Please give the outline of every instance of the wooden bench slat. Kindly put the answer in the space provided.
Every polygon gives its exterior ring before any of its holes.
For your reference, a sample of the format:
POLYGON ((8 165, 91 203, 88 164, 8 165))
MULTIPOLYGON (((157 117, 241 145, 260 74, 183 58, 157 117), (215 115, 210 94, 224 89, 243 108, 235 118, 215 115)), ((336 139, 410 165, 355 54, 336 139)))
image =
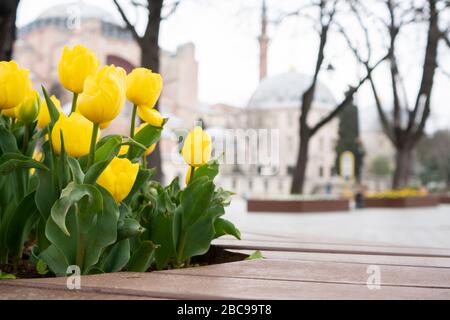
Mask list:
MULTIPOLYGON (((427 267, 436 268, 450 268, 450 258, 422 257, 398 256, 369 255, 359 254, 347 254, 303 252, 270 251, 263 251, 262 253, 265 258, 271 259, 290 260, 313 261, 323 261, 349 263, 374 264, 384 265, 405 266, 427 267)), ((235 252, 249 255, 253 253, 253 250, 232 250, 235 252)))
MULTIPOLYGON (((450 299, 450 290, 446 289, 411 287, 397 287, 385 286, 380 290, 369 290, 365 285, 351 284, 344 284, 256 279, 182 275, 157 272, 151 273, 122 273, 86 276, 82 278, 82 290, 87 290, 92 292, 119 293, 130 295, 149 297, 182 299, 323 299, 450 299)), ((65 279, 61 278, 49 279, 17 280, 28 287, 43 286, 54 288, 65 288, 65 279)), ((198 273, 202 272, 201 268, 197 268, 198 273)))

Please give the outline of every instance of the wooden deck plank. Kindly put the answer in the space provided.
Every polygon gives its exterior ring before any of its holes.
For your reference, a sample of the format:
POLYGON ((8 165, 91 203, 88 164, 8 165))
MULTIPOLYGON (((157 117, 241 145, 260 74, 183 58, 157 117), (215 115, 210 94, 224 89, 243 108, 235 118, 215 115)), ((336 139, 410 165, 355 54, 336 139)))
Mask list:
MULTIPOLYGON (((226 265, 213 265, 202 267, 202 271, 197 268, 191 268, 163 271, 164 273, 173 274, 235 278, 278 280, 333 283, 352 284, 357 284, 366 285, 368 277, 367 268, 370 264, 361 264, 334 262, 308 261, 294 261, 263 259, 258 260, 248 261, 230 263, 226 265)), ((379 265, 382 286, 402 286, 450 289, 450 270, 445 268, 438 268, 416 267, 379 265)))
POLYGON ((273 241, 251 240, 243 240, 239 241, 227 239, 217 239, 214 244, 225 249, 277 251, 302 252, 330 253, 353 254, 378 255, 406 256, 417 257, 439 257, 450 258, 450 249, 442 248, 412 247, 399 246, 377 245, 340 244, 328 243, 310 243, 290 241, 273 241))
POLYGON ((5 284, 0 282, 0 300, 96 300, 123 300, 134 299, 132 300, 141 299, 152 300, 155 298, 147 297, 141 297, 119 294, 114 294, 98 292, 91 292, 75 290, 46 288, 40 288, 26 287, 15 284, 5 284))
MULTIPOLYGON (((159 272, 151 273, 122 273, 86 276, 82 278, 82 291, 132 295, 142 297, 149 297, 183 299, 450 299, 450 289, 411 287, 384 286, 379 290, 369 290, 365 285, 353 284, 341 284, 317 282, 308 282, 284 280, 272 280, 207 276, 195 276, 174 274, 159 272)), ((45 287, 55 289, 65 289, 65 278, 53 278, 51 279, 14 280, 16 285, 25 286, 23 289, 45 287)), ((199 275, 205 268, 201 267, 196 269, 199 275)), ((0 283, 0 287, 4 285, 0 283)))
MULTIPOLYGON (((359 254, 318 253, 308 252, 268 251, 263 251, 262 253, 264 257, 269 259, 288 260, 313 261, 323 261, 349 263, 370 264, 384 265, 403 266, 429 267, 434 268, 450 268, 450 258, 432 257, 420 257, 398 256, 369 255, 359 254)), ((231 250, 234 252, 240 253, 248 255, 252 254, 255 250, 231 250)))

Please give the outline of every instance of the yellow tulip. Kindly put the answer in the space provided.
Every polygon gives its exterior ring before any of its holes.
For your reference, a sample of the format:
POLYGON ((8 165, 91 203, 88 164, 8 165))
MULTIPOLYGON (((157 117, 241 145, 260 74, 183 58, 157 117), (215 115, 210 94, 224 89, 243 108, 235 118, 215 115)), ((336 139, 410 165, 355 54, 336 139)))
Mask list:
POLYGON ((1 111, 1 114, 7 117, 12 118, 16 118, 16 109, 17 107, 14 108, 4 109, 1 111))
POLYGON ((154 107, 161 93, 163 85, 163 81, 161 75, 157 73, 153 73, 151 70, 144 68, 135 68, 127 77, 127 89, 126 93, 127 99, 135 105, 144 105, 150 108, 154 107))
POLYGON ((64 47, 63 52, 58 67, 59 79, 63 86, 68 90, 78 94, 79 93, 83 92, 85 79, 90 75, 94 75, 97 71, 99 66, 99 62, 96 56, 92 51, 81 45, 76 45, 71 49, 67 46, 64 47))
MULTIPOLYGON (((37 149, 36 149, 33 151, 32 158, 33 159, 37 161, 41 161, 43 157, 43 153, 37 149)), ((30 174, 33 175, 36 171, 36 169, 32 168, 30 170, 30 174)))
POLYGON ((68 154, 73 157, 80 157, 88 154, 89 153, 93 124, 81 115, 77 113, 73 113, 68 117, 63 114, 61 114, 58 120, 55 124, 52 131, 51 136, 53 148, 56 153, 60 155, 61 149, 60 131, 62 131, 65 149, 68 154))
POLYGON ((108 121, 110 122, 105 122, 100 124, 99 128, 103 130, 104 129, 108 128, 110 125, 112 121, 108 121))
POLYGON ((155 127, 161 127, 163 123, 164 119, 158 111, 158 110, 145 107, 139 105, 138 110, 138 114, 140 118, 148 124, 149 124, 155 127))
MULTIPOLYGON (((50 116, 48 106, 45 99, 44 99, 41 105, 38 117, 37 127, 41 129, 46 127, 50 122, 50 116)), ((61 115, 62 112, 61 105, 59 100, 53 95, 50 98, 53 103, 61 115)))
POLYGON ((35 121, 38 116, 40 107, 40 98, 38 92, 32 89, 19 106, 13 109, 15 109, 16 118, 26 124, 30 124, 35 121))
POLYGON ((133 186, 137 176, 139 169, 139 164, 137 163, 134 164, 129 160, 125 158, 121 158, 115 157, 111 162, 105 169, 98 178, 97 183, 104 188, 109 191, 117 202, 120 202, 127 197, 133 186))
POLYGON ((14 108, 20 104, 29 93, 32 89, 32 85, 29 76, 29 69, 21 69, 15 61, 0 61, 0 110, 14 108))
POLYGON ((78 111, 86 118, 94 123, 99 124, 110 122, 119 114, 125 102, 126 84, 126 73, 123 68, 112 65, 103 67, 94 75, 88 76, 85 82, 83 93, 79 97, 77 107, 78 111))
POLYGON ((190 165, 195 167, 200 166, 210 160, 211 156, 212 148, 212 144, 210 136, 200 127, 196 126, 188 135, 185 140, 182 150, 182 155, 186 163, 190 165))
POLYGON ((189 165, 188 170, 186 174, 186 176, 185 181, 187 186, 191 180, 192 176, 192 169, 194 168, 194 173, 197 168, 198 167, 195 167, 190 166, 189 165))
POLYGON ((120 148, 118 155, 121 156, 123 156, 127 154, 129 149, 129 145, 122 145, 120 148))

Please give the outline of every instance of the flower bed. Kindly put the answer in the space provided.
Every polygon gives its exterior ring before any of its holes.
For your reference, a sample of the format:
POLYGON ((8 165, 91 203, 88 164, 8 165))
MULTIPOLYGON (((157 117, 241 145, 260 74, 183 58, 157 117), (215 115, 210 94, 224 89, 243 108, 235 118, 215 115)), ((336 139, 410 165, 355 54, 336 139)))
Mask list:
POLYGON ((450 204, 450 194, 441 194, 440 196, 439 194, 440 203, 443 204, 450 204))
POLYGON ((94 53, 85 47, 78 45, 72 48, 65 47, 58 68, 61 85, 73 93, 72 107, 68 115, 63 112, 57 97, 50 96, 42 86, 43 99, 32 87, 28 70, 19 67, 15 61, 0 62, 0 222, 0 278, 47 276, 64 276, 69 273, 92 274, 115 272, 124 270, 137 272, 192 266, 194 259, 207 253, 214 239, 224 235, 240 238, 239 230, 230 222, 222 218, 230 201, 231 193, 215 185, 214 180, 219 170, 218 160, 211 159, 212 138, 198 125, 185 137, 180 149, 187 166, 187 177, 185 182, 175 178, 167 187, 152 179, 155 170, 147 167, 147 156, 155 150, 166 121, 154 107, 162 90, 163 82, 160 75, 144 68, 137 68, 127 75, 124 69, 111 65, 101 67, 94 53), (101 130, 109 126, 120 113, 127 99, 133 104, 129 136, 117 135, 101 136, 101 130), (135 128, 136 114, 144 124, 135 128))
POLYGON ((281 212, 301 213, 320 212, 326 212, 345 211, 349 210, 349 201, 345 199, 321 199, 313 200, 291 199, 292 200, 284 199, 271 199, 267 200, 259 199, 249 199, 247 202, 247 208, 249 212, 274 212, 272 213, 281 212))
POLYGON ((367 195, 364 201, 364 206, 370 208, 395 208, 418 207, 424 207, 435 206, 440 203, 440 198, 433 195, 429 195, 426 191, 422 190, 418 190, 413 188, 405 188, 403 189, 382 191, 384 192, 371 193, 367 195))
POLYGON ((439 197, 431 196, 424 196, 420 197, 415 197, 393 198, 366 198, 364 201, 364 206, 368 208, 403 208, 420 207, 424 207, 437 206, 440 202, 439 197))

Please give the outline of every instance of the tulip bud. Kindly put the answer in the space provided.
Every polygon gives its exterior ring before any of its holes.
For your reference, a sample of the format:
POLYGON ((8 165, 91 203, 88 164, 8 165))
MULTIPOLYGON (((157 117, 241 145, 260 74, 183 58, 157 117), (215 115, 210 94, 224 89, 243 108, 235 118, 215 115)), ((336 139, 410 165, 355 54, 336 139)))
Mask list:
POLYGON ((24 124, 28 125, 35 121, 38 116, 40 107, 40 98, 38 93, 36 90, 32 90, 29 95, 27 95, 20 105, 16 109, 15 107, 16 118, 23 122, 24 124))
POLYGON ((113 65, 103 67, 94 75, 88 76, 85 81, 83 93, 79 96, 77 104, 77 110, 86 118, 94 123, 99 124, 110 122, 119 114, 122 109, 125 102, 126 84, 126 73, 124 69, 113 65))
POLYGON ((196 126, 188 135, 185 140, 182 150, 182 155, 187 164, 191 166, 197 167, 202 165, 210 160, 211 156, 212 148, 212 144, 210 136, 200 127, 196 126))
MULTIPOLYGON (((38 117, 37 127, 41 129, 46 127, 50 122, 50 115, 47 103, 45 99, 44 99, 41 105, 38 117)), ((62 112, 61 105, 59 100, 53 95, 50 98, 53 103, 61 115, 62 112)))
POLYGON ((93 124, 88 120, 78 113, 74 112, 68 117, 63 114, 61 114, 58 120, 55 124, 52 130, 51 136, 53 149, 59 155, 61 151, 61 141, 60 132, 62 131, 65 149, 68 154, 73 157, 80 157, 88 154, 90 149, 90 144, 92 136, 93 124))
POLYGON ((115 157, 105 169, 97 179, 97 183, 104 188, 109 191, 116 201, 119 203, 127 197, 133 186, 137 176, 139 169, 139 163, 133 163, 129 160, 125 158, 121 158, 115 157))
POLYGON ((141 119, 146 122, 146 123, 158 128, 162 126, 164 121, 163 117, 161 115, 158 111, 159 110, 149 108, 144 106, 139 106, 138 109, 138 114, 141 119))
POLYGON ((157 73, 153 73, 151 70, 144 68, 135 68, 127 77, 127 89, 126 93, 127 99, 135 105, 144 105, 150 108, 154 107, 161 93, 163 85, 163 81, 161 75, 157 73))
POLYGON ((92 51, 81 45, 76 45, 71 49, 67 46, 64 47, 63 52, 58 67, 59 78, 61 83, 66 89, 75 93, 79 93, 83 92, 84 82, 89 75, 93 75, 97 72, 99 65, 98 59, 92 51))
POLYGON ((17 106, 22 102, 32 89, 31 82, 29 78, 29 69, 20 69, 18 65, 15 61, 0 61, 0 110, 15 108, 17 106))

